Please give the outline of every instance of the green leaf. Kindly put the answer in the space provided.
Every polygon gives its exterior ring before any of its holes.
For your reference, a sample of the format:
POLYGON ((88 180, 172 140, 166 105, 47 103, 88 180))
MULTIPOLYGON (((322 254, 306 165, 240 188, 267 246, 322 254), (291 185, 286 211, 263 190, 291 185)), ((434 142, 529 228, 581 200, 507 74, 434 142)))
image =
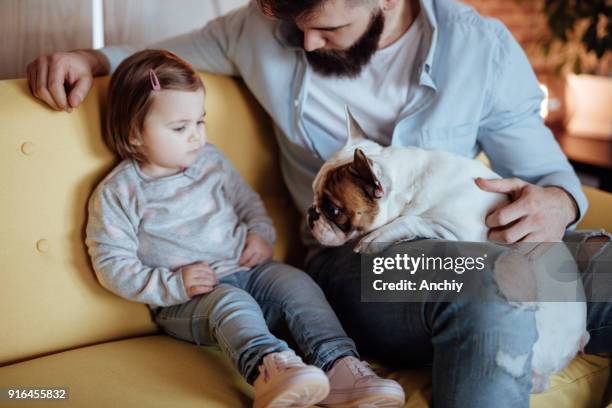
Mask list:
MULTIPOLYGON (((582 45, 587 52, 594 52, 599 60, 612 50, 612 0, 542 0, 533 0, 535 4, 542 4, 542 11, 545 15, 550 34, 549 39, 542 43, 542 51, 545 56, 549 56, 553 48, 554 41, 559 41, 562 46, 561 52, 566 53, 574 47, 565 47, 569 45, 582 45), (589 20, 589 25, 580 38, 576 32, 577 25, 584 20, 589 20), (604 37, 598 36, 598 23, 603 16, 606 20, 604 37)), ((572 70, 577 71, 582 71, 582 62, 578 57, 572 60, 572 70)), ((555 70, 561 70, 569 61, 559 63, 555 70)), ((527 0, 514 0, 522 4, 527 0)))

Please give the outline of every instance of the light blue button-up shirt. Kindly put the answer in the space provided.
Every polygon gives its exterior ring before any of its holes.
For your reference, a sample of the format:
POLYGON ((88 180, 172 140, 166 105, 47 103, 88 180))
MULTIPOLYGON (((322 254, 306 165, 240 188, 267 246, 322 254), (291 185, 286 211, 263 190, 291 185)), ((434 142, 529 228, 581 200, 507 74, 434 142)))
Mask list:
MULTIPOLYGON (((473 8, 453 0, 421 0, 420 20, 424 29, 411 84, 410 98, 400 115, 391 139, 391 145, 442 149, 472 158, 482 151, 487 155, 494 170, 503 177, 515 177, 543 186, 559 186, 571 194, 577 203, 581 219, 588 205, 575 172, 539 114, 543 95, 533 71, 522 49, 504 25, 497 20, 480 16, 473 8)), ((198 70, 241 77, 274 122, 276 138, 280 147, 283 177, 300 211, 305 214, 313 199, 311 183, 323 162, 342 146, 342 141, 313 127, 306 130, 303 115, 303 106, 308 96, 312 70, 307 62, 301 41, 301 33, 287 23, 272 21, 261 14, 252 1, 250 4, 212 21, 202 28, 149 46, 168 49, 183 57, 198 70)), ((139 49, 131 46, 116 46, 100 50, 109 58, 112 71, 126 57, 139 49)))

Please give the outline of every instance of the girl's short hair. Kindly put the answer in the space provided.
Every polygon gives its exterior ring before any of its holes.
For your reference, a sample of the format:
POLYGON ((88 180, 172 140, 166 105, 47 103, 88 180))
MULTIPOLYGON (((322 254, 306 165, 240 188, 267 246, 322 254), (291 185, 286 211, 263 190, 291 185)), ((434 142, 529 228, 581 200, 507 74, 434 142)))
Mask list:
POLYGON ((114 151, 123 159, 130 158, 142 162, 144 157, 137 148, 129 143, 131 134, 139 139, 146 116, 150 110, 153 98, 153 88, 149 70, 153 70, 158 79, 162 90, 196 91, 205 88, 199 76, 187 62, 169 51, 148 49, 138 52, 124 60, 117 68, 111 78, 108 93, 108 106, 106 118, 106 141, 110 148, 114 151))

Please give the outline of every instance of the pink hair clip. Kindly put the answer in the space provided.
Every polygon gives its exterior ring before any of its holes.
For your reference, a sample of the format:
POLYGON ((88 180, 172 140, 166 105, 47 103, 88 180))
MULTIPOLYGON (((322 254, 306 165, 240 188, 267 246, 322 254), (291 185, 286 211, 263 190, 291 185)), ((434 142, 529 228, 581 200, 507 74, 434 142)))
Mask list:
POLYGON ((153 69, 150 69, 149 73, 152 89, 155 91, 159 91, 161 90, 161 86, 158 78, 153 69))

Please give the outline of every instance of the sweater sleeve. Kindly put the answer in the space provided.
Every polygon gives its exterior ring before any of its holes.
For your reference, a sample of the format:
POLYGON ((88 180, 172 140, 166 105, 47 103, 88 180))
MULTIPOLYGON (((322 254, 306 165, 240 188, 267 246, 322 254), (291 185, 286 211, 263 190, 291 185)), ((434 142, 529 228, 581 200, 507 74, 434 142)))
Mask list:
POLYGON ((588 207, 588 203, 582 189, 578 177, 551 132, 546 126, 539 112, 544 94, 540 89, 535 75, 528 60, 520 46, 505 27, 497 21, 491 21, 500 31, 500 43, 495 68, 496 76, 490 93, 492 101, 490 110, 483 119, 479 131, 478 140, 491 162, 494 170, 503 177, 518 177, 528 182, 542 186, 556 186, 565 190, 577 203, 578 213, 572 227, 582 219, 588 207))
POLYGON ((241 221, 247 225, 249 233, 254 233, 266 239, 270 244, 274 244, 276 237, 276 233, 272 221, 268 216, 264 205, 259 195, 248 185, 235 168, 222 154, 221 156, 225 175, 224 190, 228 198, 241 221))
POLYGON ((125 299, 157 306, 168 306, 184 303, 189 300, 183 281, 180 269, 173 271, 166 268, 148 266, 143 264, 137 255, 138 247, 138 239, 137 235, 138 221, 135 211, 131 211, 127 203, 122 202, 113 189, 101 184, 90 198, 88 208, 89 214, 86 232, 86 243, 96 276, 103 287, 125 299))

